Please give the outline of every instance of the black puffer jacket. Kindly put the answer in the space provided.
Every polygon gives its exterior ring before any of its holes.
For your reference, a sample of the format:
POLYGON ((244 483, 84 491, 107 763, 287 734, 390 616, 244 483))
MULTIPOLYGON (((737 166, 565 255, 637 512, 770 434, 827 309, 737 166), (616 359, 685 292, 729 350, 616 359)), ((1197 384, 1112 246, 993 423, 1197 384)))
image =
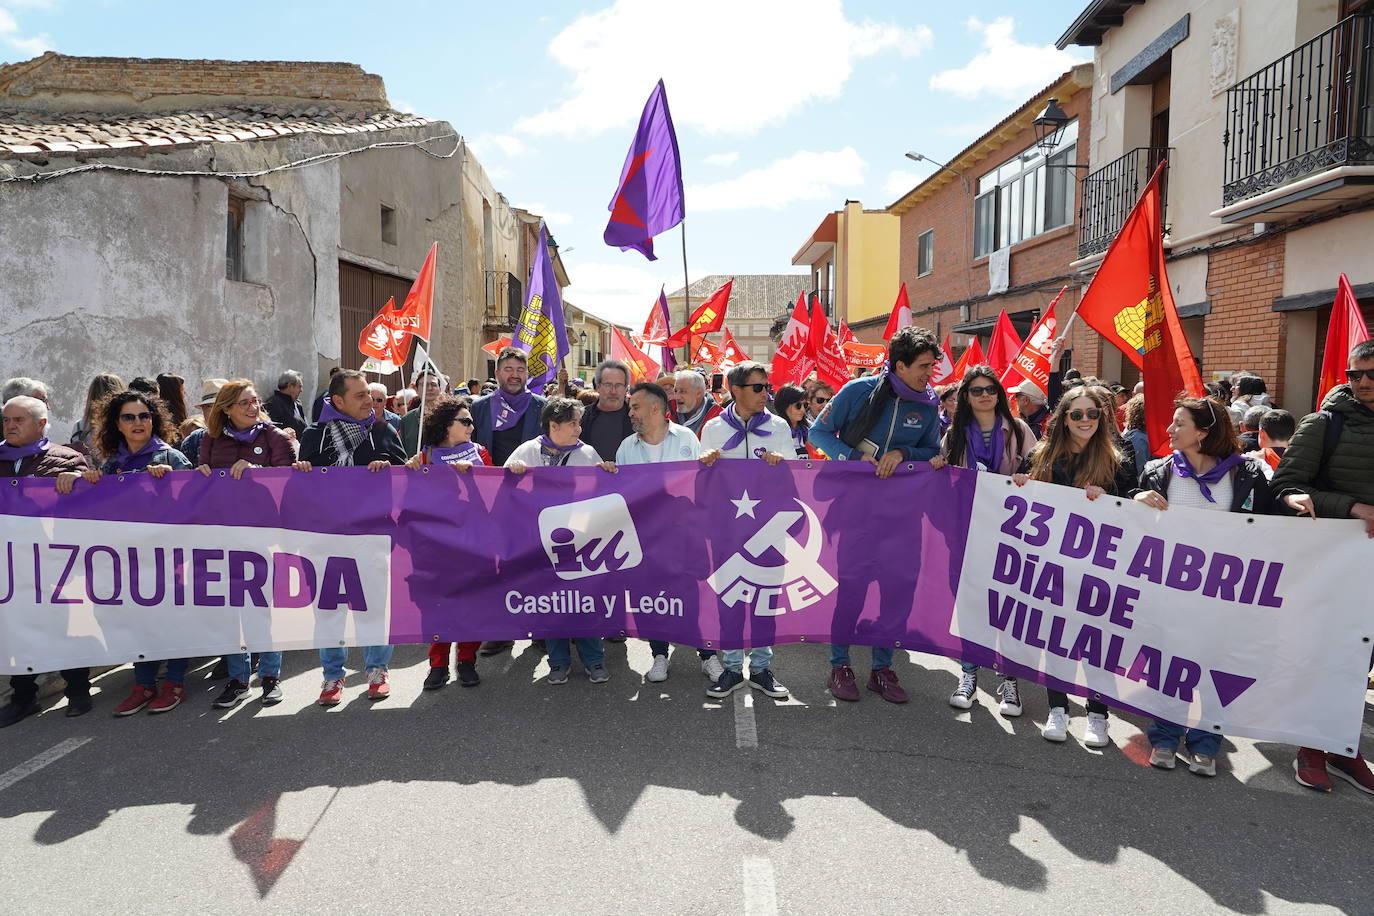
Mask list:
MULTIPOLYGON (((1258 461, 1247 457, 1245 463, 1232 470, 1232 502, 1227 511, 1260 514, 1269 514, 1272 500, 1270 485, 1258 461)), ((1168 497, 1169 484, 1176 477, 1172 465, 1172 455, 1148 461, 1140 479, 1141 490, 1152 490, 1168 497)))
POLYGON ((1270 482, 1277 503, 1286 495, 1298 493, 1311 494, 1317 515, 1326 518, 1347 518, 1354 503, 1374 504, 1374 412, 1356 400, 1348 384, 1332 389, 1322 403, 1322 410, 1341 416, 1341 431, 1322 474, 1328 420, 1321 412, 1310 414, 1302 419, 1270 482))

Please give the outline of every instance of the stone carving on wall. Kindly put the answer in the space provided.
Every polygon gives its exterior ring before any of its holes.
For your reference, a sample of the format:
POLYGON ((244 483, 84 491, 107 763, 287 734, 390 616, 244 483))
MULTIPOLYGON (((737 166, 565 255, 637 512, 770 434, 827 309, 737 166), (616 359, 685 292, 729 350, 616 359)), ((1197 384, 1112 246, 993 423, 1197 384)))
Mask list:
POLYGON ((1233 86, 1237 79, 1237 50, 1239 34, 1239 7, 1214 23, 1210 44, 1210 82, 1212 95, 1216 96, 1233 86))

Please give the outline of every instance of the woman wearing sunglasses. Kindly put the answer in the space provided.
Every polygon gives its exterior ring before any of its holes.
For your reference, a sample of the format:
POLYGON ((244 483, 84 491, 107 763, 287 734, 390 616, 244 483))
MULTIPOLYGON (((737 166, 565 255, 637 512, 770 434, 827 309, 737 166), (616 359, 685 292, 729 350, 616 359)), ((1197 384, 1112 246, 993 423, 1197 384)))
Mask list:
MULTIPOLYGON (((468 398, 442 396, 431 405, 425 417, 421 432, 421 450, 406 462, 406 467, 416 471, 427 465, 449 465, 461 472, 466 472, 474 465, 491 466, 491 458, 486 449, 472 441, 474 426, 468 398)), ((436 690, 446 685, 450 677, 448 667, 450 650, 453 644, 449 642, 431 642, 429 650, 430 668, 423 685, 424 690, 436 690)), ((454 670, 462 687, 477 686, 481 682, 475 666, 480 641, 458 642, 454 670)))
POLYGON ((796 458, 824 460, 825 456, 809 444, 808 435, 810 424, 807 419, 807 395, 802 387, 789 383, 776 392, 771 406, 774 413, 786 421, 791 429, 796 458))
MULTIPOLYGON (((1008 397, 991 366, 977 365, 967 370, 962 381, 953 392, 956 396, 949 426, 943 440, 942 453, 950 465, 1009 476, 1018 471, 1037 441, 1025 422, 1012 415, 1008 397)), ((958 709, 971 709, 976 694, 978 665, 961 661, 962 674, 959 684, 948 699, 949 705, 958 709)), ((1014 677, 1004 677, 997 691, 1000 714, 1005 717, 1020 717, 1022 709, 1017 682, 1014 677)))
MULTIPOLYGON (((1094 389, 1080 384, 1066 391, 1046 423, 1045 434, 1013 479, 1018 486, 1032 479, 1083 489, 1090 500, 1106 495, 1128 496, 1137 489, 1134 462, 1118 445, 1109 414, 1110 402, 1094 389)), ((1068 697, 1063 691, 1047 690, 1050 713, 1041 735, 1048 741, 1064 742, 1068 732, 1068 697)), ((1089 747, 1102 747, 1108 745, 1107 705, 1100 700, 1089 698, 1087 702, 1088 716, 1084 744, 1089 747)))
MULTIPOLYGON (((1160 511, 1179 506, 1210 511, 1267 514, 1272 499, 1267 479, 1259 462, 1240 454, 1238 439, 1227 407, 1208 398, 1188 398, 1177 400, 1173 420, 1167 430, 1172 454, 1150 461, 1145 467, 1135 500, 1160 511)), ((1152 747, 1150 764, 1159 769, 1173 770, 1176 756, 1185 759, 1192 773, 1209 777, 1216 775, 1216 758, 1222 737, 1219 733, 1156 720, 1146 731, 1152 747)))
MULTIPOLYGON (((245 470, 256 467, 291 467, 297 458, 291 440, 270 421, 251 382, 241 378, 228 381, 222 386, 205 412, 206 432, 199 445, 198 470, 208 478, 214 469, 227 470, 233 479, 240 480, 245 470)), ((248 694, 251 677, 251 654, 244 652, 224 656, 229 680, 212 705, 217 708, 231 708, 238 705, 248 694)), ((258 655, 262 705, 273 705, 281 701, 280 677, 282 652, 264 652, 258 655)))
POLYGON ((805 419, 809 427, 816 419, 834 397, 835 389, 826 383, 816 380, 807 390, 805 401, 806 413, 805 419))
MULTIPOLYGON (((166 438, 172 434, 170 421, 160 400, 149 394, 126 389, 109 397, 98 410, 92 438, 94 453, 103 463, 99 469, 65 473, 58 476, 56 483, 58 493, 70 493, 78 476, 94 485, 106 474, 147 473, 160 480, 168 471, 189 469, 192 465, 181 452, 167 444, 166 438)), ((179 705, 185 696, 184 682, 189 659, 167 659, 165 680, 158 690, 157 675, 162 662, 145 660, 134 663, 135 684, 128 698, 115 708, 114 715, 120 717, 132 715, 146 708, 149 713, 167 712, 179 705)))

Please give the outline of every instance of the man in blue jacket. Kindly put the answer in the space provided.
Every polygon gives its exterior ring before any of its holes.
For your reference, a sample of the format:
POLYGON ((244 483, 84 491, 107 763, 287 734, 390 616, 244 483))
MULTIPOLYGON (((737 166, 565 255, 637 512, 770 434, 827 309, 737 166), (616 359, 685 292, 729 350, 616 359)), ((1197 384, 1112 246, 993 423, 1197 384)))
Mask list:
MULTIPOLYGON (((940 453, 939 399, 928 383, 941 353, 936 337, 926 329, 906 326, 890 339, 888 368, 883 373, 850 381, 831 399, 809 431, 810 442, 833 459, 863 460, 875 465, 877 477, 888 478, 901 462, 928 461, 935 468, 944 466, 940 453)), ((872 647, 872 671, 867 687, 890 702, 903 703, 909 699, 891 668, 892 647, 872 647)), ((837 700, 858 701, 859 693, 849 658, 849 645, 832 645, 829 690, 837 700)))

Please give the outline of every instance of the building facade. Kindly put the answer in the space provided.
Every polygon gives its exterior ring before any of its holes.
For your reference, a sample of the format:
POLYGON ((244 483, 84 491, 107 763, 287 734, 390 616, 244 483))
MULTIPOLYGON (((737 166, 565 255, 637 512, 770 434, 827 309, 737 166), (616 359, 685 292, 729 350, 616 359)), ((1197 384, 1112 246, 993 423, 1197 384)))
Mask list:
POLYGON ((841 209, 827 214, 806 239, 792 259, 792 264, 810 270, 811 290, 822 303, 833 322, 863 323, 869 328, 880 315, 885 322, 899 288, 893 282, 894 272, 898 269, 899 219, 887 210, 864 209, 860 202, 850 200, 841 209))
MULTIPOLYGON (((799 295, 809 292, 813 281, 810 274, 777 274, 773 275, 709 275, 667 295, 671 328, 676 331, 685 324, 691 309, 699 307, 703 301, 728 281, 734 280, 724 322, 743 352, 752 359, 766 364, 770 361, 777 344, 774 334, 775 323, 790 313, 799 295)), ((714 334, 710 338, 718 343, 722 335, 714 334)))

